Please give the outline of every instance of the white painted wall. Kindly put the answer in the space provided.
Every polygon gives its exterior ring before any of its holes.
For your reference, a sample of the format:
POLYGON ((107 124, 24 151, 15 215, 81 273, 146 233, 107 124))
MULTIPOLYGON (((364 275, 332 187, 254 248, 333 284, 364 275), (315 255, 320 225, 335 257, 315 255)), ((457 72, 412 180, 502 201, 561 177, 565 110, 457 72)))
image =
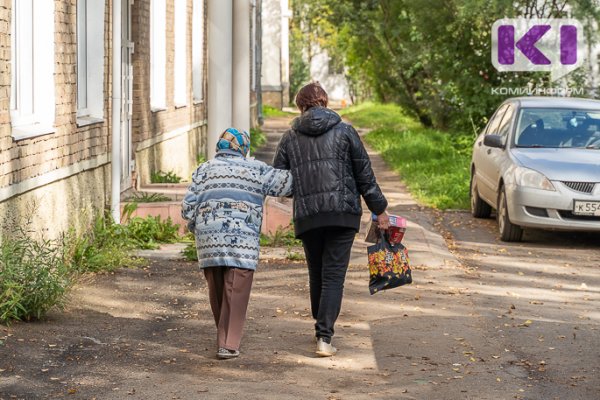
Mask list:
POLYGON ((327 51, 322 49, 317 45, 313 45, 312 52, 313 56, 310 62, 310 72, 311 80, 319 82, 328 94, 330 101, 337 102, 345 100, 347 104, 351 103, 348 83, 344 75, 340 74, 329 74, 329 57, 327 51))
POLYGON ((263 0, 262 9, 262 68, 261 83, 263 87, 272 90, 281 90, 282 84, 282 47, 282 9, 281 0, 263 0))

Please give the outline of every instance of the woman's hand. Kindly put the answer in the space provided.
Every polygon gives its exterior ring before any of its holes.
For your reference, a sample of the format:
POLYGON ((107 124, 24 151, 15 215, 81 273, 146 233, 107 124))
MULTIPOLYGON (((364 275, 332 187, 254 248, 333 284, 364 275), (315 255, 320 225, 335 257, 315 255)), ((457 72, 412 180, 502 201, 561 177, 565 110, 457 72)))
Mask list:
POLYGON ((388 214, 384 211, 383 213, 377 216, 377 220, 378 226, 380 229, 385 230, 389 229, 390 223, 388 214))

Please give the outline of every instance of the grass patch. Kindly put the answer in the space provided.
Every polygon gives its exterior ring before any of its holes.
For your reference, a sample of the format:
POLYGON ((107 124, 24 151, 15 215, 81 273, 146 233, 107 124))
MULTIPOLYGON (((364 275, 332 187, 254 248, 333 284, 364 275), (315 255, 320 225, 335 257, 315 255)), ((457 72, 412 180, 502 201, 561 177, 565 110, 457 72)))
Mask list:
POLYGON ((72 269, 79 273, 86 273, 111 272, 121 268, 133 268, 141 265, 144 261, 132 256, 131 251, 136 248, 135 242, 130 238, 127 226, 115 224, 109 214, 105 213, 97 216, 88 230, 80 235, 75 235, 72 231, 65 236, 64 245, 66 257, 72 269))
POLYGON ((250 133, 250 152, 253 153, 259 148, 264 145, 267 141, 266 135, 264 133, 259 127, 254 127, 256 128, 251 128, 250 133))
POLYGON ((276 232, 270 235, 266 235, 261 233, 260 238, 260 246, 269 247, 283 247, 298 246, 302 246, 302 241, 295 238, 295 235, 293 229, 287 228, 278 228, 276 232))
POLYGON ((124 200, 128 202, 143 203, 147 203, 162 202, 171 201, 171 198, 160 193, 137 192, 132 195, 124 200))
POLYGON ((414 118, 406 114, 398 105, 366 103, 345 110, 344 115, 359 127, 374 129, 365 136, 366 142, 379 152, 387 163, 400 174, 414 196, 422 203, 440 209, 467 209, 469 205, 469 168, 471 157, 471 146, 474 139, 468 135, 423 128, 414 118))
POLYGON ((198 165, 202 164, 207 161, 205 155, 203 154, 198 154, 196 158, 196 161, 198 165))
POLYGON ((290 261, 302 261, 306 260, 305 254, 301 252, 293 251, 289 248, 286 252, 286 259, 290 261))
POLYGON ((167 172, 159 171, 157 172, 151 173, 151 183, 180 183, 183 179, 183 178, 177 175, 172 171, 167 172))
POLYGON ((263 105, 263 116, 266 118, 276 117, 295 116, 296 114, 284 111, 280 109, 271 106, 265 105, 263 105))

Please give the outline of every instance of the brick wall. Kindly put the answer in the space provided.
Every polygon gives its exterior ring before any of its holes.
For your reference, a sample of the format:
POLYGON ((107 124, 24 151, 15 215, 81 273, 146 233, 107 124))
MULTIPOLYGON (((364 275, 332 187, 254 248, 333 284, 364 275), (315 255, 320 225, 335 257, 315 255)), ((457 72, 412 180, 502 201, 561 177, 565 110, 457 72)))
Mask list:
POLYGON ((77 74, 76 13, 76 0, 55 0, 55 65, 56 115, 55 119, 56 133, 16 142, 11 137, 10 115, 8 111, 10 102, 10 38, 11 0, 0 0, 0 188, 33 178, 63 167, 96 157, 109 151, 109 136, 108 132, 110 70, 109 66, 110 44, 110 9, 108 0, 105 9, 105 101, 104 114, 105 122, 78 128, 76 121, 77 74))
MULTIPOLYGON (((133 56, 134 78, 133 133, 134 150, 142 142, 163 133, 206 120, 206 102, 193 104, 192 81, 192 0, 187 0, 188 11, 187 38, 188 49, 187 54, 188 66, 187 70, 188 80, 188 95, 187 106, 176 108, 173 101, 174 85, 174 0, 167 0, 167 67, 166 110, 153 112, 150 105, 150 16, 151 0, 139 0, 134 3, 132 11, 133 37, 135 44, 135 52, 133 56)), ((207 73, 206 62, 204 62, 204 94, 206 98, 206 79, 207 73)), ((204 28, 205 34, 204 57, 206 61, 206 43, 207 31, 205 22, 204 28)), ((205 20, 206 22, 206 1, 205 3, 205 20)), ((177 158, 177 153, 172 155, 177 158)))

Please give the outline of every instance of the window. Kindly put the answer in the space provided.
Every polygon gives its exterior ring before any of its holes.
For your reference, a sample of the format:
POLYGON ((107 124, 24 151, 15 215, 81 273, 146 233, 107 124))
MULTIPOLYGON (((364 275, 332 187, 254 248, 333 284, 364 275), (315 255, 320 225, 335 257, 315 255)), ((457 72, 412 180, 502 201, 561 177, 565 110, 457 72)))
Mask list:
POLYGON ((498 134, 498 129, 508 105, 506 104, 500 107, 494 115, 492 119, 490 121, 486 130, 486 134, 498 134))
POLYGON ((174 102, 177 107, 185 106, 187 103, 187 0, 180 0, 175 2, 174 28, 175 42, 174 71, 174 102))
POLYGON ((78 0, 77 5, 77 115, 79 124, 102 121, 104 106, 104 93, 103 89, 104 77, 104 1, 78 0))
POLYGON ((154 110, 162 110, 166 109, 166 0, 152 0, 151 7, 150 29, 151 41, 151 108, 154 110))
POLYGON ((498 129, 498 134, 501 136, 506 136, 509 132, 511 125, 512 119, 515 109, 515 107, 511 104, 509 104, 501 123, 498 129))
POLYGON ((203 69, 204 51, 204 0, 193 0, 193 9, 192 44, 193 48, 192 52, 193 66, 192 72, 193 88, 193 98, 194 102, 199 102, 203 100, 203 79, 204 73, 203 69))
POLYGON ((12 0, 11 48, 11 60, 12 64, 10 108, 11 112, 12 135, 16 140, 54 132, 55 104, 54 69, 55 65, 54 52, 54 2, 41 0, 12 0))

